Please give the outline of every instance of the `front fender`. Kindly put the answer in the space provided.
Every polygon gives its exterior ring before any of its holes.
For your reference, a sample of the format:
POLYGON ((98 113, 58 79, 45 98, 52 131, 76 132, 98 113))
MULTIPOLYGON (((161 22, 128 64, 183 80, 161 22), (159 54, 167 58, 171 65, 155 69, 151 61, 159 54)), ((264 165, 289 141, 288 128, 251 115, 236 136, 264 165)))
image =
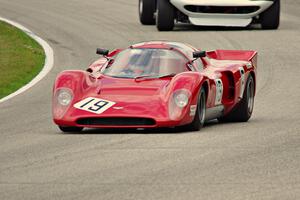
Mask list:
POLYGON ((208 77, 206 77, 198 72, 184 72, 175 76, 169 84, 168 97, 170 97, 174 91, 181 89, 185 89, 191 92, 192 97, 196 97, 197 99, 197 96, 200 90, 200 88, 207 78, 208 77))
POLYGON ((181 123, 181 125, 191 123, 191 122, 194 118, 195 112, 195 107, 197 104, 198 97, 200 90, 200 88, 207 78, 198 72, 185 72, 175 76, 170 83, 168 87, 167 98, 168 96, 168 104, 169 116, 171 120, 179 120, 181 123), (182 89, 186 90, 190 92, 190 96, 188 104, 184 108, 180 108, 174 104, 174 99, 172 99, 177 90, 182 90, 182 89))
POLYGON ((70 106, 80 99, 85 92, 85 91, 94 86, 96 86, 96 79, 90 76, 91 75, 87 72, 78 70, 67 70, 69 71, 64 71, 59 74, 56 79, 54 84, 53 91, 52 104, 52 108, 53 118, 55 123, 59 124, 59 120, 61 120, 67 112, 69 110, 70 106), (67 105, 63 105, 58 102, 58 92, 61 92, 61 90, 68 91, 72 97, 71 102, 67 105))
POLYGON ((72 90, 75 95, 80 94, 82 94, 87 90, 92 87, 95 87, 96 85, 97 79, 93 78, 95 77, 90 76, 90 73, 80 70, 68 70, 61 72, 57 77, 55 81, 53 89, 53 93, 59 88, 68 88, 72 90))

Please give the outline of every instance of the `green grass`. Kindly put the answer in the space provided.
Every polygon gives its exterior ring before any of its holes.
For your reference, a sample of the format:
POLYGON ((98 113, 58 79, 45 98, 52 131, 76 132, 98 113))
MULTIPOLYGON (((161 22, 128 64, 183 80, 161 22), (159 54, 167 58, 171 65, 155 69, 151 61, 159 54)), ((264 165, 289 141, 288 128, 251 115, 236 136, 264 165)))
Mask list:
POLYGON ((10 94, 29 82, 39 73, 43 66, 45 61, 45 54, 41 46, 34 40, 26 34, 18 29, 4 22, 0 22, 0 99, 10 94))

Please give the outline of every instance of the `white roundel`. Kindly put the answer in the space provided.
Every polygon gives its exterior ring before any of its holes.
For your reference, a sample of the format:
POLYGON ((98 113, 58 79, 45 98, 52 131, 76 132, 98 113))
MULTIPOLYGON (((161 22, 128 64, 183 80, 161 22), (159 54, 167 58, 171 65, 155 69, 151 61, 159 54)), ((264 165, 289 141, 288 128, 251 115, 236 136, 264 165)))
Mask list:
POLYGON ((83 110, 97 114, 101 114, 102 113, 109 108, 115 104, 115 102, 110 101, 93 97, 89 97, 85 99, 84 99, 81 101, 74 104, 74 107, 78 109, 83 110))
POLYGON ((243 67, 240 67, 239 69, 241 78, 240 79, 240 92, 239 97, 242 98, 243 98, 243 94, 245 86, 245 71, 243 67))
POLYGON ((214 82, 215 80, 216 90, 215 105, 219 105, 222 104, 223 88, 223 84, 221 79, 215 79, 214 82))

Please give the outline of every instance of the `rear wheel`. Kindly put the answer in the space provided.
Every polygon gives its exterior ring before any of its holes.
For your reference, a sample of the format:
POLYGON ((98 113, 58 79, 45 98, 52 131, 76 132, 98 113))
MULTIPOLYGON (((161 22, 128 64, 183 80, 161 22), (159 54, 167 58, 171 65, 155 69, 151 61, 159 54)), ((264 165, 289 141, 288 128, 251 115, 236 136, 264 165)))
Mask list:
POLYGON ((161 31, 169 31, 173 30, 174 26, 175 13, 175 9, 169 0, 157 0, 157 8, 156 25, 158 30, 161 31))
POLYGON ((247 81, 245 90, 241 101, 237 106, 237 107, 232 110, 229 114, 223 117, 219 118, 218 117, 218 121, 223 122, 245 122, 249 120, 252 114, 254 105, 254 99, 255 83, 253 77, 250 75, 247 81))
POLYGON ((186 129, 192 131, 199 131, 203 126, 205 121, 206 105, 206 94, 204 88, 202 88, 198 97, 198 100, 196 112, 194 119, 191 124, 186 125, 186 129))
POLYGON ((154 0, 139 0, 139 16, 140 22, 144 25, 153 25, 155 24, 155 20, 154 15, 156 8, 156 1, 154 0))
POLYGON ((260 15, 260 19, 261 25, 263 29, 276 29, 279 27, 280 19, 280 0, 275 0, 272 6, 262 13, 260 15))
POLYGON ((81 132, 83 129, 83 127, 78 127, 64 126, 58 126, 61 131, 66 132, 81 132))

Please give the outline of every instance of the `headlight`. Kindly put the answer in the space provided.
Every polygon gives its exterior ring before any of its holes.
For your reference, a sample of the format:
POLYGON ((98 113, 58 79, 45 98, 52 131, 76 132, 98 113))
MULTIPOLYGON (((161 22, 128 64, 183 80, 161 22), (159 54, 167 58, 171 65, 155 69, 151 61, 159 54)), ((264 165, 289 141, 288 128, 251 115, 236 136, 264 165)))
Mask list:
POLYGON ((73 99, 73 93, 71 89, 67 88, 60 88, 56 90, 54 95, 53 98, 53 117, 56 119, 61 119, 64 115, 68 109, 73 99))
POLYGON ((73 97, 72 98, 72 94, 69 90, 63 89, 62 89, 58 91, 57 99, 58 103, 62 105, 62 106, 66 106, 69 105, 73 97))
POLYGON ((179 119, 182 114, 183 109, 188 105, 189 99, 191 95, 190 91, 189 91, 185 89, 179 89, 174 92, 169 101, 169 116, 171 120, 175 120, 179 119))
POLYGON ((188 103, 189 98, 187 94, 181 91, 182 92, 180 92, 176 94, 174 94, 174 100, 177 106, 181 108, 185 107, 188 103))
POLYGON ((188 104, 189 98, 191 95, 190 91, 189 91, 185 89, 179 89, 181 90, 176 90, 173 95, 173 98, 176 105, 177 106, 180 108, 184 108, 188 104))

